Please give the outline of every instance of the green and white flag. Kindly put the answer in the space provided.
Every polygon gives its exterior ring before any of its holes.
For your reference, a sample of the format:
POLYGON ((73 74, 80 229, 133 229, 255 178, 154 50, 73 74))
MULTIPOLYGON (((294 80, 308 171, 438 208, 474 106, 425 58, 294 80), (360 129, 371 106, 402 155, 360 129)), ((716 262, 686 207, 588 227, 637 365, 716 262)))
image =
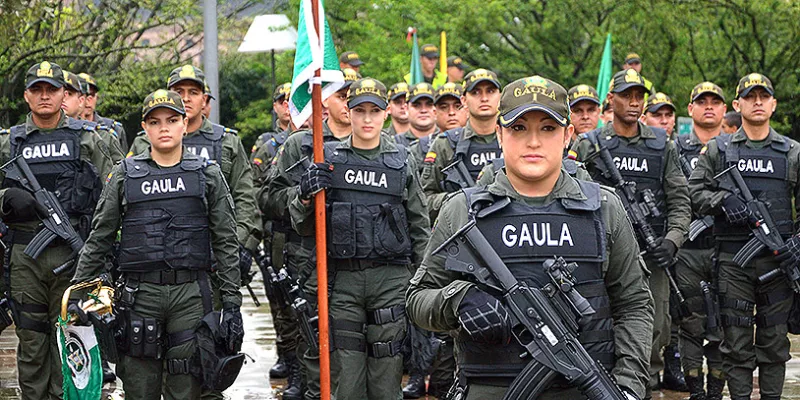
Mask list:
POLYGON ((295 126, 300 127, 312 114, 311 91, 315 70, 321 69, 320 79, 322 87, 322 96, 323 100, 340 89, 344 83, 344 78, 342 73, 339 69, 338 59, 328 24, 325 18, 322 0, 302 0, 300 6, 297 43, 289 105, 292 120, 295 126), (319 24, 323 32, 323 41, 321 44, 315 30, 312 13, 312 1, 317 1, 319 5, 319 24))
POLYGON ((81 326, 69 325, 59 318, 59 327, 57 331, 59 347, 61 354, 63 381, 63 400, 100 400, 103 382, 100 350, 93 326, 81 326))

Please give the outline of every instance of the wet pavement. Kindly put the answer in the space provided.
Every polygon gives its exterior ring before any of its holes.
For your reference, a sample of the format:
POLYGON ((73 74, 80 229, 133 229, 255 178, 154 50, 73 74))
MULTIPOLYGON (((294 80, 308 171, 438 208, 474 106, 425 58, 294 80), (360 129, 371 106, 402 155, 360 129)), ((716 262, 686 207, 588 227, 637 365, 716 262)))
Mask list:
MULTIPOLYGON (((246 330, 243 351, 252 357, 244 366, 235 384, 225 392, 226 399, 234 400, 248 400, 257 399, 261 400, 280 399, 280 392, 286 380, 269 380, 268 371, 277 358, 275 346, 275 332, 272 326, 272 321, 260 276, 256 277, 251 285, 262 303, 260 307, 255 306, 246 289, 242 289, 243 301, 242 313, 246 330)), ((19 399, 15 365, 17 340, 13 328, 5 330, 0 337, 0 400, 11 399, 19 399)), ((800 336, 792 336, 792 360, 788 363, 783 399, 800 399, 800 336)), ((124 399, 121 381, 108 385, 104 389, 104 399, 124 399)), ((654 393, 654 399, 669 399, 674 400, 687 398, 689 394, 668 391, 654 393)))

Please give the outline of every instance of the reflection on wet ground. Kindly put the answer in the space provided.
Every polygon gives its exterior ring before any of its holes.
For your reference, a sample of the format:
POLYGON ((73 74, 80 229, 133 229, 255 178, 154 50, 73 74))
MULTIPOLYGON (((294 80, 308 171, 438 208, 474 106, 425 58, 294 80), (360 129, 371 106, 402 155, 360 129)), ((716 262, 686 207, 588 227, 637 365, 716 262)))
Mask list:
MULTIPOLYGON (((262 303, 261 307, 255 307, 246 289, 242 290, 244 303, 242 310, 246 332, 243 350, 255 361, 248 361, 236 382, 225 394, 227 399, 236 400, 246 400, 257 399, 261 400, 280 399, 280 392, 286 380, 271 380, 267 377, 269 369, 276 361, 275 332, 272 326, 272 321, 260 276, 257 276, 251 285, 262 303)), ((12 328, 5 330, 0 337, 0 400, 19 398, 15 364, 17 339, 12 328)), ((800 399, 800 336, 792 336, 792 360, 788 363, 783 398, 792 399, 800 399)), ((121 381, 108 385, 104 388, 104 399, 124 399, 121 381)), ((653 393, 653 399, 670 399, 674 400, 687 398, 689 394, 669 391, 653 393)))

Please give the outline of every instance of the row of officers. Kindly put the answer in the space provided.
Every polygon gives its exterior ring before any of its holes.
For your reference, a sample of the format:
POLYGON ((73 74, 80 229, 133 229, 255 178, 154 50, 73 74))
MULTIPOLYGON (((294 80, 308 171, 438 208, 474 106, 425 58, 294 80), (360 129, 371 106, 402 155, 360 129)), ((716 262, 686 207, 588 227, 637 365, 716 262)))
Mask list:
MULTIPOLYGON (((0 212, 9 229, 6 290, 15 307, 20 388, 24 399, 60 398, 61 371, 53 325, 66 286, 109 274, 127 307, 119 319, 124 343, 139 326, 156 333, 156 347, 136 340, 122 344, 117 371, 130 399, 222 398, 203 378, 194 330, 211 310, 221 311, 220 334, 235 353, 243 339, 240 289, 263 234, 274 265, 286 267, 312 305, 316 295, 313 194, 326 189, 333 395, 341 400, 402 398, 403 343, 411 328, 429 330, 456 357, 438 356, 436 371, 457 363, 455 372, 431 373, 431 387, 439 395, 470 399, 501 398, 530 359, 515 338, 507 303, 470 275, 448 268, 448 255, 436 251, 471 221, 518 280, 534 288, 547 285, 542 263, 555 255, 577 263, 575 287, 596 312, 579 322, 578 339, 593 359, 608 371, 627 398, 649 398, 663 367, 662 349, 670 343, 670 276, 687 312, 679 314, 679 343, 686 383, 693 399, 719 399, 726 382, 733 399, 750 398, 757 367, 761 398, 780 398, 789 352, 788 330, 794 298, 789 279, 757 280, 763 273, 800 265, 800 238, 794 235, 793 204, 799 167, 797 142, 776 133, 768 124, 777 104, 770 80, 756 73, 739 80, 732 105, 742 116, 742 128, 730 135, 720 135, 727 102, 721 87, 705 81, 694 88, 688 110, 694 122, 693 133, 670 140, 666 131, 641 123, 646 89, 643 78, 632 68, 615 74, 606 100, 614 120, 595 130, 603 103, 594 89, 583 84, 569 90, 540 75, 522 78, 502 87, 494 72, 479 68, 466 75, 462 84, 391 86, 347 70, 345 86, 325 100, 324 163, 313 163, 311 132, 291 126, 284 110, 290 87, 279 86, 273 99, 284 130, 262 135, 250 162, 235 132, 207 120, 203 113, 209 100, 202 71, 189 65, 172 70, 166 86, 144 99, 141 129, 124 159, 114 161, 111 135, 89 121, 73 119, 62 110, 71 76, 54 63, 40 62, 27 71, 25 99, 31 110, 27 121, 0 134, 0 163, 21 155, 44 187, 54 193, 85 241, 72 276, 51 273, 73 255, 69 244, 57 240, 35 259, 23 252, 47 216, 30 193, 4 176, 0 212), (749 198, 721 183, 720 174, 731 166, 739 171, 754 198, 765 203, 785 244, 774 252, 760 251, 743 267, 733 257, 746 244, 757 221, 749 198), (657 237, 643 238, 613 171, 649 198, 632 201, 655 204, 647 219, 657 237), (701 282, 712 282, 723 329, 713 332, 707 321, 701 282), (691 221, 709 216, 713 227, 687 242, 691 221), (583 106, 596 120, 579 123, 583 106), (391 114, 393 135, 382 129, 391 114), (446 114, 444 132, 436 124, 446 114)), ((290 371, 290 385, 283 398, 319 397, 319 357, 313 335, 299 334, 296 309, 274 309, 279 351, 290 371)), ((565 379, 556 380, 540 396, 582 397, 565 379)))

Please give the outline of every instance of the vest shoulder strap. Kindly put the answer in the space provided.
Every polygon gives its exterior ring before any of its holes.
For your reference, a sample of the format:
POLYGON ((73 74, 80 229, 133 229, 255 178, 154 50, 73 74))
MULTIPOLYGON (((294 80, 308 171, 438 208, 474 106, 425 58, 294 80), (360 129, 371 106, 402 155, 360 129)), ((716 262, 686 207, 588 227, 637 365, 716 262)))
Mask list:
POLYGON ((571 199, 565 198, 561 199, 561 203, 566 209, 584 211, 595 211, 600 209, 601 200, 600 191, 600 185, 594 182, 589 182, 575 179, 581 190, 588 199, 582 200, 571 199))
POLYGON ((221 140, 225 133, 226 128, 223 126, 218 124, 212 123, 212 133, 203 132, 203 135, 208 139, 212 141, 217 141, 221 140))
POLYGON ((146 161, 136 159, 135 157, 130 157, 122 160, 123 164, 123 170, 126 176, 133 178, 140 178, 148 175, 150 171, 149 166, 146 161))
POLYGON ((665 148, 667 140, 667 134, 665 130, 660 128, 648 128, 655 134, 656 138, 650 138, 645 140, 645 145, 649 148, 656 150, 662 150, 665 148))

